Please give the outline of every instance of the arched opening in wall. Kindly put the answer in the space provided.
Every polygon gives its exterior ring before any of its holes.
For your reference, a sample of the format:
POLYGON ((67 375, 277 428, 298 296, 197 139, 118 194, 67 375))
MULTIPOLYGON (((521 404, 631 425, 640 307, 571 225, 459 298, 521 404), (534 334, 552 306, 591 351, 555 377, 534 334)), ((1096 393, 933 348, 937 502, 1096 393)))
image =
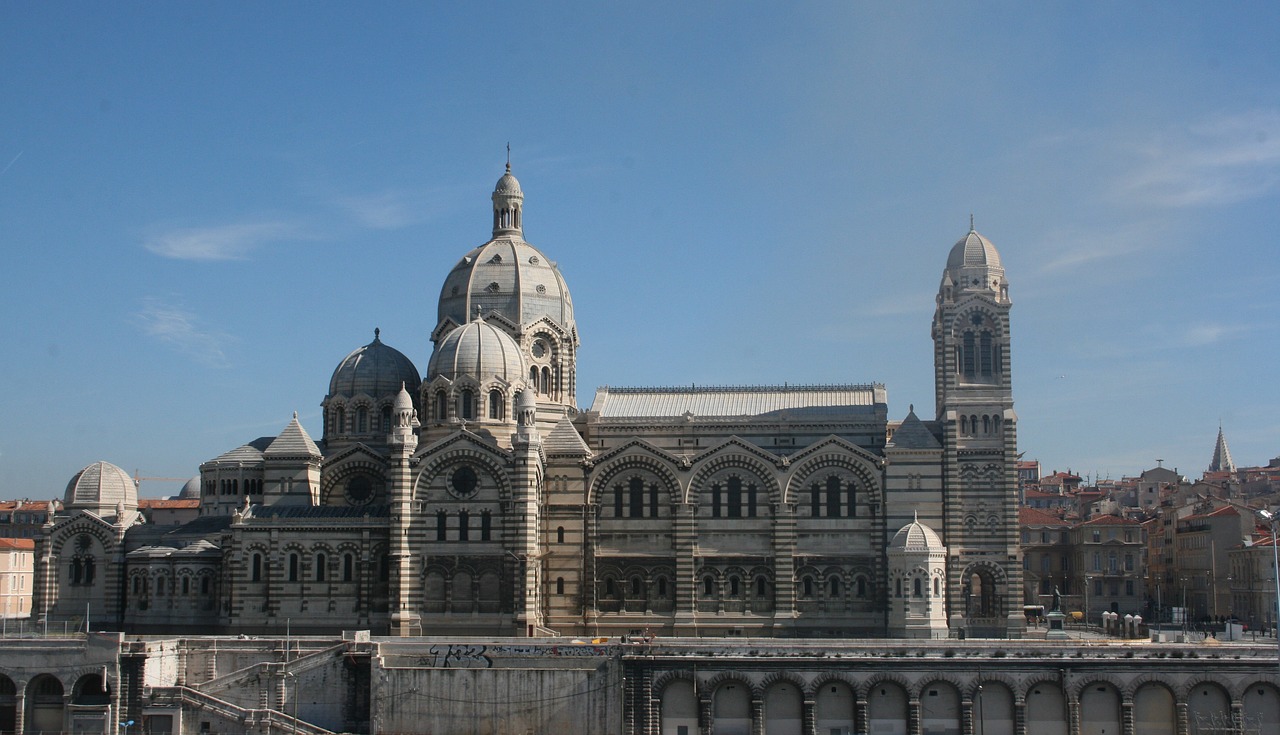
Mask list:
POLYGON ((16 726, 17 689, 15 683, 6 675, 0 674, 0 733, 6 734, 15 732, 16 726))
POLYGON ((459 417, 465 420, 472 420, 474 417, 474 393, 469 389, 464 389, 460 394, 459 417))
POLYGON ((345 409, 340 406, 335 410, 335 433, 340 435, 345 433, 346 429, 345 414, 345 409))
POLYGON ((565 530, 563 526, 561 526, 556 528, 556 544, 565 544, 565 530))
POLYGON ((1066 700, 1060 685, 1055 682, 1043 681, 1032 686, 1027 693, 1025 709, 1027 723, 1027 732, 1048 735, 1068 735, 1067 721, 1066 700))
POLYGON ((1170 689, 1159 683, 1149 682, 1139 687, 1134 694, 1133 715, 1135 735, 1165 735, 1176 731, 1176 723, 1177 717, 1175 696, 1170 689))
POLYGON ((557 577, 555 584, 555 594, 560 595, 565 595, 565 581, 563 577, 557 577))
POLYGON ((1280 695, 1272 685, 1259 683, 1247 688, 1242 697, 1242 713, 1244 732, 1262 732, 1268 727, 1276 727, 1280 720, 1280 695))
POLYGON ((498 421, 505 420, 505 413, 502 393, 495 389, 488 392, 488 415, 489 419, 498 421))
POLYGON ((392 415, 392 407, 389 405, 384 405, 381 409, 381 424, 379 428, 384 432, 388 432, 393 428, 392 415))
POLYGON ((110 703, 110 692, 99 673, 82 675, 73 686, 73 691, 71 703, 78 706, 104 706, 110 703))
POLYGON ((495 613, 500 612, 500 578, 496 571, 486 571, 480 575, 478 590, 478 613, 495 613))
POLYGON ((52 675, 42 674, 34 678, 27 687, 25 722, 26 732, 62 732, 64 728, 64 703, 63 699, 64 689, 62 683, 52 675))
POLYGON ((908 702, 906 692, 896 683, 882 682, 871 687, 867 696, 867 718, 868 732, 881 733, 888 735, 906 735, 907 711, 908 702))
POLYGON ((354 555, 349 552, 343 555, 343 573, 342 582, 349 582, 353 581, 354 575, 354 555))
POLYGON ((1122 732, 1121 717, 1121 694, 1112 684, 1104 682, 1095 682, 1087 685, 1080 691, 1081 732, 1100 733, 1122 732))
POLYGON ((356 412, 356 433, 363 434, 368 432, 368 409, 364 406, 360 406, 356 412))
POLYGON ((259 553, 253 553, 251 558, 250 581, 255 582, 261 581, 262 575, 262 562, 263 556, 259 553))
POLYGON ((467 571, 456 571, 453 576, 451 607, 453 613, 470 613, 473 608, 473 593, 472 589, 473 577, 467 571))
POLYGON ((543 392, 540 384, 538 368, 535 366, 530 368, 529 377, 529 385, 535 392, 539 394, 543 392))
POLYGON ((435 418, 439 421, 443 421, 447 419, 447 411, 448 403, 446 393, 442 390, 435 391, 435 418))
POLYGON ((998 593, 998 587, 994 571, 988 566, 976 565, 968 568, 962 575, 963 583, 961 604, 966 618, 989 618, 1002 616, 1003 599, 998 593))
POLYGON ((297 553, 290 553, 288 557, 288 581, 293 582, 297 582, 299 579, 299 557, 297 553))
POLYGON ((1011 691, 1005 685, 995 682, 981 682, 975 691, 973 701, 974 720, 979 723, 979 731, 984 735, 1014 735, 1014 699, 1011 691))
POLYGON ((923 733, 960 733, 960 699, 957 690, 950 683, 938 681, 924 687, 920 695, 922 728, 923 733))
POLYGON ((326 554, 322 553, 317 553, 315 557, 315 581, 320 582, 326 581, 327 577, 327 566, 328 558, 326 554))
POLYGON ((1211 728, 1220 724, 1232 722, 1230 706, 1230 697, 1222 687, 1214 683, 1204 682, 1195 686, 1187 696, 1187 715, 1191 728, 1191 732, 1208 732, 1211 728))
POLYGON ((718 735, 750 735, 751 723, 750 689, 745 684, 738 682, 730 682, 721 685, 714 691, 712 707, 713 713, 712 731, 718 735))
POLYGON ((549 367, 544 366, 541 370, 541 379, 542 393, 549 396, 554 396, 554 391, 551 378, 551 372, 549 367))
POLYGON ((830 682, 817 687, 815 694, 815 716, 817 733, 854 733, 854 711, 855 697, 848 685, 842 682, 830 682))
POLYGON ((667 684, 661 691, 661 731, 663 735, 694 735, 698 734, 698 703, 693 683, 686 679, 678 679, 667 684))
POLYGON ((437 570, 430 570, 424 575, 423 590, 423 599, 422 608, 424 612, 435 613, 442 613, 446 611, 448 602, 446 598, 446 584, 444 574, 437 570))
POLYGON ((802 735, 802 694, 796 686, 788 682, 778 682, 769 687, 765 694, 765 732, 771 735, 802 735))

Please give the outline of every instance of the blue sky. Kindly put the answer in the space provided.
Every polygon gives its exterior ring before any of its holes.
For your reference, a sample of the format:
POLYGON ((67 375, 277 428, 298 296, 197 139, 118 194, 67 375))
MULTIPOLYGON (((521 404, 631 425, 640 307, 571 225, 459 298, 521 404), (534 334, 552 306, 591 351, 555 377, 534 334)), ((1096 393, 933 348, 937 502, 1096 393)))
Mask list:
MULTIPOLYGON (((886 382, 892 416, 933 413, 930 317, 947 251, 975 223, 1001 250, 1014 298, 1012 355, 1021 450, 1051 469, 1117 478, 1163 462, 1195 477, 1207 466, 1220 421, 1238 464, 1262 464, 1280 453, 1277 232, 1280 228, 1280 5, 1273 3, 113 3, 5 3, 0 9, 0 245, 3 249, 0 497, 54 497, 79 468, 101 458, 146 476, 191 477, 200 462, 286 425, 294 410, 315 437, 331 370, 380 326, 384 340, 426 369, 440 285, 456 259, 489 237, 489 196, 511 142, 513 168, 526 193, 525 237, 559 263, 573 294, 581 333, 579 405, 589 406, 596 385, 886 382)), ((143 494, 174 493, 179 483, 145 483, 143 494)))

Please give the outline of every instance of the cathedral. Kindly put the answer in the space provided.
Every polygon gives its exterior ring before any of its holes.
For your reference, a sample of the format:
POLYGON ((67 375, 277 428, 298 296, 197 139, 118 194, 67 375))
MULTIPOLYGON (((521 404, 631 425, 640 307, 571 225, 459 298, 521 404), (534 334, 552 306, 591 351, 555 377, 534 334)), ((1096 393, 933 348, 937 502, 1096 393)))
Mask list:
POLYGON ((576 406, 579 338, 569 287, 554 261, 523 238, 524 194, 509 165, 492 192, 492 237, 464 254, 443 280, 425 374, 379 335, 338 362, 323 399, 319 442, 293 417, 276 436, 255 439, 205 462, 182 495, 200 498, 200 516, 180 526, 151 525, 139 512, 136 482, 116 466, 100 461, 75 474, 38 540, 35 615, 49 623, 80 621, 93 629, 135 633, 324 634, 366 629, 377 635, 524 636, 1019 637, 1024 629, 1016 516, 1016 416, 1012 404, 1008 286, 996 247, 972 229, 951 248, 939 283, 934 320, 935 416, 891 418, 881 383, 658 388, 599 387, 589 408, 576 406))

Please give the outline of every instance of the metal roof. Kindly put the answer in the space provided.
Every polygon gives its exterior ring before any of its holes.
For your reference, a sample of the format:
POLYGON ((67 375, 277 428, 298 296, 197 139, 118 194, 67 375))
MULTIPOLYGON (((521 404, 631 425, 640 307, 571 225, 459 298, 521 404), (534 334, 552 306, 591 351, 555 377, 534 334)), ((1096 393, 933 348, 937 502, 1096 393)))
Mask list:
POLYGON ((884 386, 880 384, 842 385, 667 387, 646 388, 604 387, 598 389, 591 410, 604 418, 677 417, 688 414, 700 417, 726 417, 759 416, 786 411, 804 414, 863 413, 887 402, 884 386))

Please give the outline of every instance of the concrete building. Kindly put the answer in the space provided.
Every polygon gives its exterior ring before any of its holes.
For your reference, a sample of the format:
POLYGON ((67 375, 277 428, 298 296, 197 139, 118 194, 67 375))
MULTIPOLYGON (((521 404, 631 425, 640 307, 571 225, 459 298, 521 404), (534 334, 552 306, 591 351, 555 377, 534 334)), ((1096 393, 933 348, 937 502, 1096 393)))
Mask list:
POLYGON ((374 330, 374 339, 339 361, 321 401, 324 419, 318 443, 294 416, 278 435, 251 440, 200 465, 200 517, 174 527, 148 521, 129 475, 107 463, 92 464, 69 482, 62 509, 47 521, 38 550, 38 613, 51 621, 68 620, 92 604, 104 626, 135 632, 333 632, 352 627, 402 635, 623 634, 783 636, 1022 635, 1022 573, 1017 530, 1016 417, 1013 407, 1009 284, 995 246, 972 229, 951 248, 942 268, 932 324, 936 405, 931 419, 910 409, 893 421, 882 383, 658 388, 601 387, 586 410, 576 406, 579 333, 567 282, 554 261, 524 239, 525 194, 508 167, 491 193, 492 237, 466 252, 442 281, 434 323, 423 324, 434 346, 425 374, 374 330), (916 528, 909 543, 890 554, 890 543, 903 529, 916 528), (919 610, 909 632, 890 611, 919 610))

